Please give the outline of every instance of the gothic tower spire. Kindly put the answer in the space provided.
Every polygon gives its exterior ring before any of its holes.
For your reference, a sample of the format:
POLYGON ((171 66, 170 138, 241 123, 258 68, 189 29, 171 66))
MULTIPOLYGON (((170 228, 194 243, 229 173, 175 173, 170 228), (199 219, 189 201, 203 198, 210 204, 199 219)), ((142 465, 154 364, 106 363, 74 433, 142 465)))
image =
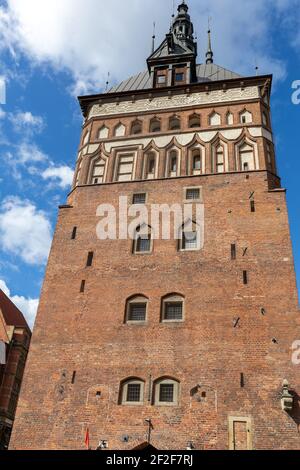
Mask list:
POLYGON ((194 27, 189 14, 189 8, 184 0, 177 8, 177 16, 173 15, 170 29, 161 45, 157 49, 153 51, 147 62, 153 85, 154 87, 159 84, 159 87, 191 83, 197 81, 196 70, 197 44, 194 39, 194 27), (165 78, 161 78, 162 74, 165 78))
POLYGON ((211 38, 211 32, 210 25, 209 23, 208 34, 208 49, 206 55, 206 64, 213 64, 213 58, 214 54, 213 54, 211 38))

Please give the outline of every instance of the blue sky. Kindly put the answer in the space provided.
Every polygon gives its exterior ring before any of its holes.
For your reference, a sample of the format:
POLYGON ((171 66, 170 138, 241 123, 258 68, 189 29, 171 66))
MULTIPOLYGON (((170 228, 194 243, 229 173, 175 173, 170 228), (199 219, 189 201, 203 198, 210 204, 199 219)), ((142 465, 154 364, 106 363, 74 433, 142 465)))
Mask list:
MULTIPOLYGON (((102 92, 109 71, 112 85, 145 68, 145 60, 150 52, 153 21, 156 21, 157 44, 168 30, 172 12, 172 0, 112 0, 108 3, 103 0, 0 0, 0 78, 6 83, 6 104, 0 105, 0 285, 23 310, 32 325, 34 318, 59 204, 64 203, 69 190, 79 139, 82 119, 76 98, 78 94, 102 92)), ((300 106, 292 103, 292 83, 300 78, 300 0, 242 0, 189 0, 189 4, 199 43, 199 63, 204 60, 208 16, 212 18, 213 43, 216 63, 245 75, 253 75, 257 63, 261 74, 274 73, 274 82, 272 103, 273 113, 273 124, 276 141, 278 170, 284 187, 288 189, 287 197, 297 274, 300 280, 300 214, 297 167, 299 156, 300 106)))

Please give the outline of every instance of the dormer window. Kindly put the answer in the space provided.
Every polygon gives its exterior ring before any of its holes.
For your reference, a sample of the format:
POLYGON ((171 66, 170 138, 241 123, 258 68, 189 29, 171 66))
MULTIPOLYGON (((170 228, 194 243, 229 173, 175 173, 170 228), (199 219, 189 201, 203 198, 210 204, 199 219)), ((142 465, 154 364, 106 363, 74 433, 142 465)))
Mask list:
POLYGON ((157 77, 157 80, 158 84, 165 84, 166 82, 166 76, 162 75, 161 75, 157 77))
POLYGON ((175 78, 176 82, 182 82, 184 79, 184 74, 180 72, 181 73, 176 73, 175 78))

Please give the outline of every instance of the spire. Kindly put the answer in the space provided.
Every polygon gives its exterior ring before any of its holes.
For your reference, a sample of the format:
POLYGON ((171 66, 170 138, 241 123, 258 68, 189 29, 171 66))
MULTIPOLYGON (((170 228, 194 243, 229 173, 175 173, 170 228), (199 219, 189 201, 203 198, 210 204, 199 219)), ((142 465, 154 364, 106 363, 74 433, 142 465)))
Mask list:
POLYGON ((156 32, 156 22, 154 22, 153 25, 153 29, 152 44, 152 54, 153 54, 155 50, 155 46, 156 32))
MULTIPOLYGON (((181 2, 177 8, 177 14, 174 13, 172 16, 170 29, 162 43, 157 49, 153 49, 153 52, 147 60, 148 68, 154 78, 155 74, 154 72, 157 67, 162 67, 171 66, 175 68, 177 64, 186 63, 188 70, 186 76, 187 83, 195 82, 197 80, 196 69, 197 45, 194 38, 194 29, 189 12, 189 8, 185 1, 181 0, 181 2)), ((173 6, 175 12, 175 0, 174 1, 173 6)))
POLYGON ((208 49, 206 55, 206 64, 213 64, 213 54, 214 56, 212 49, 211 35, 210 24, 210 20, 209 18, 208 31, 208 49))

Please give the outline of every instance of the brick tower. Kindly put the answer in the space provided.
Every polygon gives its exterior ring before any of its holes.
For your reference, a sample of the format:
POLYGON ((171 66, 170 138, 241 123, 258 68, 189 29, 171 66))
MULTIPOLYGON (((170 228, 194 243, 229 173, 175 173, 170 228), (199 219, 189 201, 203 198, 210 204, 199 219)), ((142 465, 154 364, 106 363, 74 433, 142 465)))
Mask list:
POLYGON ((285 194, 277 174, 270 111, 271 76, 242 77, 214 64, 210 37, 205 63, 197 65, 197 50, 187 4, 182 3, 165 39, 147 60, 148 69, 103 94, 81 97, 80 104, 85 118, 73 186, 66 205, 61 206, 50 256, 12 438, 11 449, 83 449, 85 433, 89 429, 92 448, 133 449, 151 445, 158 449, 300 449, 299 367, 292 362, 292 345, 299 335, 299 310, 285 194), (118 209, 120 195, 138 207, 149 208, 154 204, 202 204, 205 218, 201 227, 192 219, 188 235, 184 225, 176 228, 183 236, 179 239, 154 239, 151 224, 138 224, 134 239, 99 240, 95 232, 99 219, 98 204, 108 204, 118 209), (140 235, 141 225, 146 225, 146 233, 140 235))

